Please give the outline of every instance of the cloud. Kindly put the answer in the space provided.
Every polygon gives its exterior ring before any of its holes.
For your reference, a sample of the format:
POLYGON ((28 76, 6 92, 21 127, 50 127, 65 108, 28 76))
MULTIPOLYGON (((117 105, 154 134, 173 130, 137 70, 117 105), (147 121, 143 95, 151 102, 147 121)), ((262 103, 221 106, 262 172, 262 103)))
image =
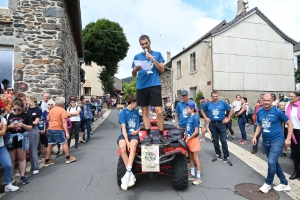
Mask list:
POLYGON ((101 0, 95 1, 89 0, 81 1, 81 8, 83 23, 83 28, 88 22, 95 21, 100 18, 106 18, 112 21, 118 22, 123 28, 130 46, 127 56, 120 64, 119 72, 116 76, 119 78, 123 78, 131 76, 131 67, 133 58, 136 54, 141 52, 141 48, 138 39, 140 35, 145 34, 149 35, 152 43, 151 48, 156 51, 160 51, 165 59, 166 61, 166 52, 170 50, 172 55, 179 53, 183 48, 188 46, 199 38, 205 33, 220 22, 220 20, 208 18, 205 12, 191 6, 183 3, 179 0, 166 0, 162 1, 158 0, 146 1, 127 0, 119 1, 107 1, 101 0))
MULTIPOLYGON (((196 6, 184 2, 185 0, 126 0, 119 1, 113 0, 83 0, 81 3, 81 10, 83 23, 83 27, 88 23, 101 18, 105 18, 119 23, 123 28, 130 46, 127 56, 120 64, 119 72, 116 76, 120 78, 131 76, 131 67, 133 58, 137 53, 141 52, 141 48, 138 39, 140 35, 145 34, 149 35, 152 42, 151 48, 156 51, 160 51, 166 61, 166 52, 170 51, 173 56, 180 52, 183 47, 187 47, 224 19, 230 20, 234 18, 236 11, 236 1, 214 0, 205 0, 212 3, 210 8, 196 6)), ((286 34, 296 40, 300 41, 300 26, 298 26, 300 19, 297 10, 300 6, 300 0, 263 0, 251 0, 249 3, 250 8, 257 7, 286 34)))

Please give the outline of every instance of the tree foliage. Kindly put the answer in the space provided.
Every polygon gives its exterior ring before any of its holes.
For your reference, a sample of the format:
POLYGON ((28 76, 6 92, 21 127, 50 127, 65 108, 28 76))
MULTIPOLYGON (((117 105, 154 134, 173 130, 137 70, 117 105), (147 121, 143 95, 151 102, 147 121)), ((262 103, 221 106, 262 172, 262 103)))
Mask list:
POLYGON ((126 99, 129 95, 134 94, 136 94, 136 87, 137 75, 131 82, 127 83, 123 83, 122 87, 122 91, 124 92, 123 98, 126 99))
POLYGON ((296 83, 300 83, 300 68, 298 68, 295 72, 295 81, 296 83))
POLYGON ((119 23, 113 22, 107 19, 100 19, 95 22, 92 22, 86 25, 86 26, 83 30, 83 37, 84 47, 85 61, 90 62, 94 62, 101 66, 105 66, 105 69, 101 71, 99 77, 105 92, 112 92, 114 83, 113 81, 114 77, 118 70, 118 63, 126 57, 129 48, 129 44, 121 26, 120 27, 119 23))
POLYGON ((199 90, 195 98, 195 102, 197 105, 198 107, 200 105, 199 101, 201 96, 202 98, 203 96, 203 95, 202 91, 199 90))

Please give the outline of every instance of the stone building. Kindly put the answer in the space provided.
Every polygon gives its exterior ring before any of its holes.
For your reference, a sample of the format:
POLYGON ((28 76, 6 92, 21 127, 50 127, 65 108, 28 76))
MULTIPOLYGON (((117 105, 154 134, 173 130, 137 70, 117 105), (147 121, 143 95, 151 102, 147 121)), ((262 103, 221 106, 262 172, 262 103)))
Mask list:
POLYGON ((80 0, 49 0, 45 1, 21 0, 1 0, 0 15, 0 64, 1 71, 0 76, 0 80, 7 79, 10 81, 10 86, 14 87, 15 91, 35 95, 41 100, 42 94, 46 92, 52 95, 67 97, 71 95, 79 95, 80 89, 80 59, 83 58, 83 48, 80 4, 80 0))
POLYGON ((200 89, 206 97, 210 97, 211 91, 215 90, 219 92, 221 98, 228 98, 234 101, 236 93, 246 97, 252 106, 260 96, 260 94, 268 92, 275 93, 277 97, 279 93, 287 94, 291 91, 295 90, 293 47, 297 42, 289 37, 273 23, 257 8, 247 11, 240 12, 236 18, 229 22, 223 21, 191 45, 172 58, 173 74, 173 93, 180 99, 181 90, 186 89, 190 91, 190 96, 194 98, 196 94, 200 89))
POLYGON ((165 63, 165 69, 164 73, 161 74, 160 78, 162 90, 162 101, 164 107, 169 100, 172 104, 174 100, 172 93, 172 68, 171 53, 169 52, 167 52, 167 63, 165 63))

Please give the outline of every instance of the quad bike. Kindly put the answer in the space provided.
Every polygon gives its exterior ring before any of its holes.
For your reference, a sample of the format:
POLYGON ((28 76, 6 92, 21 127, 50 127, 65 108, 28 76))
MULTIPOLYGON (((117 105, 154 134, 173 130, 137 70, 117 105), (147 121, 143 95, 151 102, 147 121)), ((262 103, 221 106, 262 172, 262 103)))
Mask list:
MULTIPOLYGON (((178 142, 171 143, 167 145, 160 144, 159 139, 159 131, 157 126, 157 122, 155 117, 150 117, 151 133, 153 140, 152 145, 159 145, 159 172, 147 171, 142 171, 142 158, 143 152, 142 152, 143 140, 144 137, 147 137, 147 133, 142 123, 141 128, 139 134, 141 143, 137 146, 135 159, 133 165, 132 172, 135 174, 143 174, 147 175, 152 179, 158 175, 164 174, 165 175, 172 175, 172 185, 175 190, 185 190, 188 186, 188 171, 185 153, 187 150, 178 142)), ((120 155, 119 156, 117 170, 117 183, 120 187, 122 178, 126 172, 126 167, 120 155)), ((175 125, 165 124, 163 133, 166 138, 166 136, 168 131, 175 128, 175 125)), ((118 149, 118 154, 120 154, 120 149, 118 149)))

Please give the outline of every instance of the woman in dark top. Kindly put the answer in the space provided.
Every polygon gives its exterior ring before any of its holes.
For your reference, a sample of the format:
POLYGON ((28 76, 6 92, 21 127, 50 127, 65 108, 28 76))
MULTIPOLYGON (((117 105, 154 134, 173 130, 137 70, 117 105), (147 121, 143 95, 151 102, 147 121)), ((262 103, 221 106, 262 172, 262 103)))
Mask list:
POLYGON ((12 109, 13 113, 10 114, 7 121, 6 146, 9 151, 12 163, 14 165, 16 157, 17 155, 19 166, 19 170, 21 177, 20 179, 23 184, 25 184, 29 183, 28 179, 23 175, 25 175, 26 165, 26 152, 29 148, 29 138, 28 133, 32 128, 32 119, 25 113, 24 112, 24 104, 22 100, 20 99, 16 99, 13 101, 13 105, 12 109))
POLYGON ((241 104, 242 104, 240 109, 236 114, 236 115, 238 118, 238 124, 242 135, 242 139, 238 141, 241 143, 239 144, 245 145, 243 144, 247 144, 247 135, 245 130, 245 126, 247 122, 246 115, 247 108, 246 101, 247 103, 247 99, 246 97, 242 97, 241 100, 241 104))
MULTIPOLYGON (((232 119, 229 119, 231 120, 226 123, 226 128, 230 131, 231 135, 231 137, 230 141, 235 140, 234 131, 232 129, 232 119)), ((232 107, 230 104, 230 103, 229 99, 225 99, 225 102, 231 106, 232 107)), ((226 110, 225 113, 225 117, 228 117, 229 114, 226 110)))
POLYGON ((32 120, 32 130, 29 131, 29 145, 30 153, 31 171, 33 175, 34 175, 39 173, 39 169, 40 169, 39 165, 38 154, 38 148, 40 139, 39 130, 37 125, 38 125, 41 118, 42 112, 42 110, 37 106, 36 102, 36 98, 33 96, 29 96, 25 98, 28 106, 27 114, 32 120))

